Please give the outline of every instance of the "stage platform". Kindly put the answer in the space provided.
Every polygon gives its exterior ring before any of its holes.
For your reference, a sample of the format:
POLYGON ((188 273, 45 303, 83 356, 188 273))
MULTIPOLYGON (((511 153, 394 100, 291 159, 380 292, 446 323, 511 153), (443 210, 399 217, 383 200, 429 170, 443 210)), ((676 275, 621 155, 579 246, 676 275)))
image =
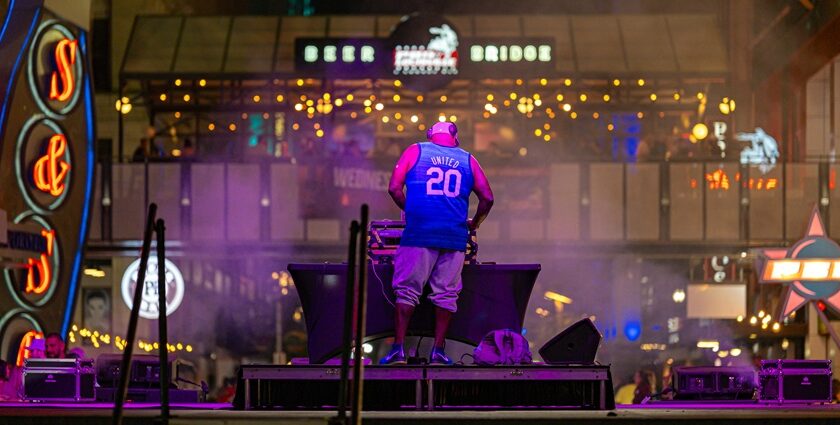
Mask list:
MULTIPOLYGON (((553 366, 547 365, 491 366, 441 366, 419 365, 387 366, 371 365, 364 368, 364 410, 395 410, 534 409, 546 408, 559 409, 605 410, 615 408, 609 366, 597 365, 553 366)), ((243 410, 296 410, 332 408, 336 406, 339 387, 340 367, 327 365, 243 365, 240 369, 235 406, 243 410)))
MULTIPOLYGON (((513 410, 495 411, 433 411, 365 412, 363 416, 364 423, 374 425, 433 424, 489 424, 496 425, 519 424, 560 424, 567 425, 636 424, 640 423, 663 424, 742 425, 824 425, 840 423, 840 405, 768 406, 755 403, 718 405, 674 404, 662 405, 620 406, 616 410, 602 411, 534 410, 522 411, 513 410)), ((171 425, 211 424, 216 425, 316 425, 327 424, 335 412, 321 411, 236 411, 229 405, 205 403, 201 404, 173 406, 171 425)), ((82 405, 39 405, 31 403, 0 404, 0 424, 26 425, 43 424, 84 425, 110 425, 110 406, 98 404, 82 405)), ((148 404, 128 404, 124 425, 151 424, 160 411, 148 404)))

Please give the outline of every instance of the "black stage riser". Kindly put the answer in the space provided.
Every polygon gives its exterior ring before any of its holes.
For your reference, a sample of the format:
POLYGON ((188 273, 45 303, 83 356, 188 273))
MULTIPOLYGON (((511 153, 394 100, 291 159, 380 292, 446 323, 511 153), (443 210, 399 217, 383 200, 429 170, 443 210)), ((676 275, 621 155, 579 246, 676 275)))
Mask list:
MULTIPOLYGON (((612 389, 608 366, 547 366, 445 367, 401 366, 393 367, 371 366, 365 368, 364 410, 392 411, 396 410, 531 409, 549 408, 554 409, 602 410, 613 408, 612 389)), ((329 409, 336 405, 339 386, 336 368, 324 366, 242 366, 234 408, 246 410, 294 410, 329 409)))

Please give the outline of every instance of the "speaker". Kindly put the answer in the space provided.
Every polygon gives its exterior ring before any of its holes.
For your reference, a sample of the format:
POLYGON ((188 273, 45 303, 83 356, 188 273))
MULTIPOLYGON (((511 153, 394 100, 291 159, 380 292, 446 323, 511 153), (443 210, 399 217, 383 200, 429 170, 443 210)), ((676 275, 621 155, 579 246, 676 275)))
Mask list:
POLYGON ((547 364, 590 364, 594 363, 596 353, 602 337, 600 333, 590 319, 586 318, 573 324, 554 337, 542 346, 539 350, 540 355, 547 364))

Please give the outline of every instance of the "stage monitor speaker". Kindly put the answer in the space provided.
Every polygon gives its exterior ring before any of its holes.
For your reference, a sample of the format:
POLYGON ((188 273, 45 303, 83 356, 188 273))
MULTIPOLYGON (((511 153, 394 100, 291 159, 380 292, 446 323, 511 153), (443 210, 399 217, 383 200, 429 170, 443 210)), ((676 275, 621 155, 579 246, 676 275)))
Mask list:
POLYGON ((586 318, 575 323, 554 337, 542 346, 539 350, 540 355, 547 364, 590 364, 594 363, 596 353, 602 337, 600 333, 590 319, 586 318))

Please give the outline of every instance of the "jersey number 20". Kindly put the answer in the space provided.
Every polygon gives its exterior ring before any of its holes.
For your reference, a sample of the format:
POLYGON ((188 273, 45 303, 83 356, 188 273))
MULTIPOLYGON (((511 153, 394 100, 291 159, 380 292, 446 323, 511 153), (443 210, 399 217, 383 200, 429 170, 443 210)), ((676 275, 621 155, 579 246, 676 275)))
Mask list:
POLYGON ((432 167, 427 170, 427 176, 431 176, 427 182, 426 187, 426 195, 444 195, 448 197, 457 197, 460 192, 462 176, 459 170, 455 169, 450 169, 445 172, 440 167, 432 167))

